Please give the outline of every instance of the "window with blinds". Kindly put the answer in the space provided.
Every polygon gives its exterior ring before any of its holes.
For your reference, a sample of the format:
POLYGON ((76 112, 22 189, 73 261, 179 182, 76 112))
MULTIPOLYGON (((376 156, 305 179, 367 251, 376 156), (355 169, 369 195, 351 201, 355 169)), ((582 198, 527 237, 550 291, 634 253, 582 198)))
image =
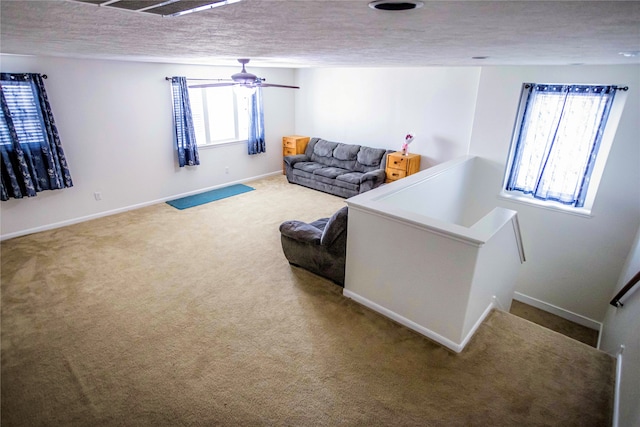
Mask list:
MULTIPOLYGON (((39 146, 45 142, 45 132, 41 125, 42 121, 38 98, 29 81, 5 80, 1 81, 3 94, 7 103, 18 138, 20 144, 36 145, 39 146)), ((0 144, 5 145, 9 150, 12 144, 7 123, 3 113, 0 117, 0 144)))

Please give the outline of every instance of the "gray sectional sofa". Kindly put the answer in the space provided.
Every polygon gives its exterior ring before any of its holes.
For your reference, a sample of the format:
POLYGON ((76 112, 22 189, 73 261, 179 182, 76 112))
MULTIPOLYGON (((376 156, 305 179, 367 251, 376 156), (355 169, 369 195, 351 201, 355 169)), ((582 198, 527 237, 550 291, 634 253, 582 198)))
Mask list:
POLYGON ((394 151, 377 148, 328 141, 318 138, 311 138, 303 154, 284 157, 286 175, 288 182, 301 185, 346 198, 351 197, 372 189, 384 183, 387 154, 394 151))

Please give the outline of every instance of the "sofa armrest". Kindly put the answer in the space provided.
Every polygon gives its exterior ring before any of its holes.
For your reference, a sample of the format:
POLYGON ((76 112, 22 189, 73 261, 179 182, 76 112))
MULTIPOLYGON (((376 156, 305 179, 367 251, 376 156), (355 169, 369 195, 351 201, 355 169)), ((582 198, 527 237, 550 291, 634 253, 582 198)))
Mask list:
POLYGON ((300 221, 292 220, 290 221, 286 221, 281 224, 279 229, 282 235, 298 241, 314 244, 320 244, 323 231, 311 225, 300 221))
POLYGON ((361 179, 361 183, 364 183, 365 181, 374 180, 382 180, 382 182, 385 178, 386 173, 384 169, 375 169, 377 170, 370 171, 362 175, 361 179))
POLYGON ((379 186, 384 182, 386 175, 385 170, 381 169, 375 169, 377 170, 370 171, 364 174, 361 178, 360 189, 359 188, 360 193, 370 190, 379 186))
POLYGON ((283 158, 284 162, 290 167, 293 167, 294 164, 301 161, 309 161, 308 155, 304 154, 296 154, 298 155, 284 156, 283 158))

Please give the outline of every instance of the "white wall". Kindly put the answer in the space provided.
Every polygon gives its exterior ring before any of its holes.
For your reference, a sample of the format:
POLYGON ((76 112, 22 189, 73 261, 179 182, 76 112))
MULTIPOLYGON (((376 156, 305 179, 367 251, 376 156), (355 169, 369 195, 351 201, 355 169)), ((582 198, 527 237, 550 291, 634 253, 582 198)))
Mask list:
POLYGON ((413 131, 418 135, 409 150, 422 155, 422 168, 444 162, 465 153, 483 157, 488 169, 493 171, 483 184, 498 194, 506 161, 522 83, 526 81, 560 83, 596 83, 629 85, 627 101, 593 209, 593 219, 535 208, 495 198, 486 201, 493 206, 501 206, 518 211, 527 258, 519 276, 516 291, 539 300, 546 305, 598 322, 604 318, 607 304, 640 220, 640 147, 637 140, 640 130, 640 66, 593 67, 567 66, 563 67, 523 67, 449 68, 445 67, 376 69, 298 69, 296 81, 304 88, 296 95, 296 133, 344 142, 399 149, 405 132, 413 131))
MULTIPOLYGON (((600 348, 613 355, 617 354, 621 345, 625 346, 622 358, 622 368, 620 385, 619 426, 636 426, 640 425, 640 380, 640 287, 640 283, 622 300, 624 305, 621 309, 609 305, 604 322, 600 348)), ((611 299, 640 269, 640 227, 635 238, 634 245, 626 261, 625 267, 620 275, 615 291, 611 296, 611 299)))
POLYGON ((494 171, 485 184, 498 193, 501 185, 521 88, 523 82, 616 84, 629 86, 626 102, 590 218, 585 218, 495 198, 490 202, 519 212, 527 260, 521 271, 516 291, 545 303, 596 321, 602 321, 610 298, 640 221, 640 145, 637 138, 640 133, 640 67, 636 66, 567 66, 563 67, 488 67, 482 69, 470 154, 484 157, 494 171))
POLYGON ((400 150, 406 133, 413 132, 417 136, 409 148, 410 152, 421 154, 421 169, 467 154, 472 129, 480 71, 478 67, 462 68, 389 68, 371 69, 359 68, 317 69, 298 69, 296 81, 302 88, 296 95, 296 129, 299 134, 320 137, 334 141, 400 150))
MULTIPOLYGON (((200 150, 201 166, 178 168, 174 147, 170 82, 165 81, 165 76, 180 75, 197 78, 226 78, 238 71, 238 67, 214 67, 1 55, 0 59, 2 72, 37 72, 49 75, 45 83, 74 183, 73 188, 39 193, 35 198, 5 201, 0 204, 2 217, 1 234, 5 237, 45 228, 53 224, 61 224, 141 205, 175 196, 271 173, 281 170, 281 137, 294 131, 294 89, 264 88, 265 127, 267 152, 249 157, 245 143, 240 143, 200 150), (102 201, 94 200, 94 191, 102 194, 102 201), (225 167, 229 167, 229 173, 225 175, 225 167)), ((294 84, 294 71, 290 69, 251 68, 252 72, 274 83, 294 84)))

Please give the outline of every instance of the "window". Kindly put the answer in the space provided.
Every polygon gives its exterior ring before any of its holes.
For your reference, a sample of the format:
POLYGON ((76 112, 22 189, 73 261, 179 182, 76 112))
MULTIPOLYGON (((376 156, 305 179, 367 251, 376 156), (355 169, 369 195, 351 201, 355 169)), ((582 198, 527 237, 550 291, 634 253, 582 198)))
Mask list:
MULTIPOLYGON (((8 108, 10 112, 19 143, 27 145, 32 144, 39 147, 44 141, 44 135, 41 120, 39 107, 36 96, 29 81, 5 80, 2 83, 2 88, 8 108)), ((0 126, 0 143, 7 146, 7 149, 12 150, 12 141, 7 123, 4 115, 2 115, 0 126)))
POLYGON ((612 138, 608 138, 606 150, 602 148, 606 125, 616 92, 617 86, 528 84, 523 85, 522 95, 506 172, 502 195, 542 206, 589 214, 612 138))
POLYGON ((233 87, 189 88, 189 96, 196 137, 197 146, 205 146, 237 141, 247 140, 249 119, 248 110, 248 102, 249 96, 241 91, 233 90, 233 87))

